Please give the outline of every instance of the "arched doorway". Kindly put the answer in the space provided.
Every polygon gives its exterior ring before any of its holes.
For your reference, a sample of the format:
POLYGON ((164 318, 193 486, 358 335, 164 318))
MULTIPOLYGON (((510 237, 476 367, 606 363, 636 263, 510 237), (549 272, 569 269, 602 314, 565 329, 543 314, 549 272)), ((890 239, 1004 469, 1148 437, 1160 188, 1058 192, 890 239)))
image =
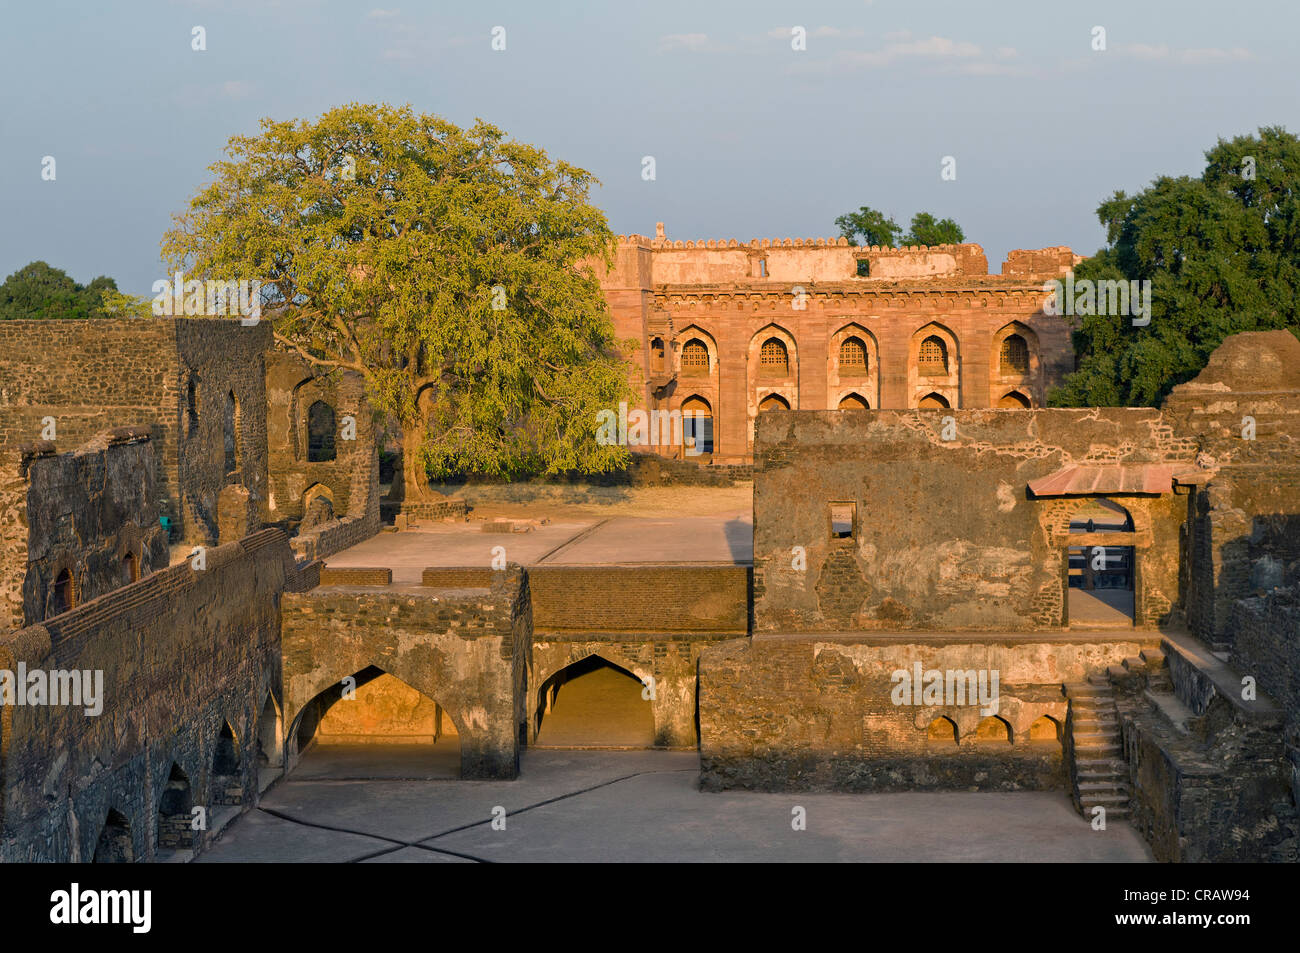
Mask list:
POLYGON ((562 669, 544 682, 539 690, 535 715, 537 727, 536 746, 574 748, 651 748, 655 742, 655 725, 653 707, 643 684, 633 673, 596 655, 591 655, 562 669))
POLYGON ((92 859, 92 863, 129 863, 134 861, 134 852, 129 821, 123 814, 114 809, 110 809, 99 835, 92 859))
POLYGON ((1027 397, 1018 391, 1011 391, 999 398, 998 407, 1002 409, 1031 409, 1031 403, 1027 397))
POLYGON ((688 455, 696 456, 713 454, 713 419, 711 407, 706 400, 698 396, 692 396, 683 401, 681 408, 684 451, 693 451, 688 455))
POLYGON ((918 409, 949 409, 950 406, 948 400, 943 396, 937 393, 930 393, 921 398, 918 404, 918 409))
POLYGON ((233 730, 228 722, 224 721, 214 749, 212 773, 212 800, 215 805, 228 806, 241 804, 243 799, 242 779, 240 775, 240 755, 233 730))
POLYGON ((192 790, 188 775, 173 761, 159 804, 158 815, 157 846, 159 850, 191 850, 194 843, 192 790))
POLYGON ((759 404, 759 411, 763 412, 775 410, 790 410, 790 403, 782 396, 775 394, 770 394, 761 400, 759 404))
POLYGON ((291 732, 298 756, 294 779, 433 779, 460 778, 461 771, 460 730, 453 715, 432 698, 373 665, 328 687, 304 706, 291 732))
POLYGON ((839 401, 838 410, 866 410, 870 409, 867 400, 854 392, 845 396, 839 401))
POLYGON ((1135 621, 1136 574, 1136 548, 1131 545, 1112 545, 1107 536, 1115 535, 1114 543, 1132 543, 1134 528, 1132 516, 1125 507, 1107 498, 1099 497, 1084 502, 1072 515, 1069 526, 1067 608, 1070 627, 1079 628, 1131 627, 1135 621))

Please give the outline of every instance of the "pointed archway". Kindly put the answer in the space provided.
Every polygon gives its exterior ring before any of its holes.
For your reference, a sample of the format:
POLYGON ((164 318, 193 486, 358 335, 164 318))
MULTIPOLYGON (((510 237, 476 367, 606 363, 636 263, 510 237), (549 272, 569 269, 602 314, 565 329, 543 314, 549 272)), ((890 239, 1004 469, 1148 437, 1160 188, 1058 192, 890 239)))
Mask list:
POLYGON ((655 745, 655 722, 653 706, 645 686, 638 677, 626 669, 593 654, 571 664, 553 675, 542 684, 536 698, 535 722, 537 729, 535 746, 573 748, 647 748, 655 745))
POLYGON ((327 687, 304 706, 290 732, 298 756, 294 779, 444 779, 461 777, 461 727, 457 716, 401 679, 372 665, 327 687))

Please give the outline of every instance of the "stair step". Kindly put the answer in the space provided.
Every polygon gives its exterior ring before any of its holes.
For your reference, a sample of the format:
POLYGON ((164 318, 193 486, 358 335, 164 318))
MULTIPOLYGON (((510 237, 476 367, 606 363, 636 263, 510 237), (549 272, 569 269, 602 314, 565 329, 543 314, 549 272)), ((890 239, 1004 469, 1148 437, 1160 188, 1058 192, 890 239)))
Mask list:
POLYGON ((1165 657, 1164 653, 1159 649, 1147 648, 1140 651, 1140 657, 1149 664, 1154 666, 1158 665, 1164 661, 1165 657))
POLYGON ((1105 806, 1109 811, 1112 806, 1128 807, 1130 799, 1128 793, 1088 793, 1086 797, 1081 793, 1079 801, 1087 807, 1099 806, 1105 806))
POLYGON ((1129 671, 1143 671, 1147 668, 1144 660, 1137 656, 1131 656, 1123 659, 1121 664, 1123 668, 1129 671))
POLYGON ((1122 679, 1128 674, 1128 670, 1123 665, 1112 665, 1107 668, 1108 675, 1117 679, 1122 679))
POLYGON ((1076 785, 1081 798, 1085 793, 1102 795, 1111 794, 1128 796, 1127 785, 1122 782, 1090 781, 1081 781, 1076 785))

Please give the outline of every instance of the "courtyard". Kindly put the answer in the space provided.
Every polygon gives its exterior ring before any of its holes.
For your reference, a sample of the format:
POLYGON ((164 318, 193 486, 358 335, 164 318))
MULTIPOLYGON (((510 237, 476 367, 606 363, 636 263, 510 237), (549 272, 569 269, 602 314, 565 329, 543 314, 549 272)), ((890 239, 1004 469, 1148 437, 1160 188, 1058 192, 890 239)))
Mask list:
POLYGON ((336 766, 306 757, 301 768, 263 795, 260 806, 236 820, 198 862, 350 862, 373 863, 505 862, 1147 862, 1153 858, 1138 833, 1124 820, 1096 832, 1074 811, 1064 792, 980 793, 955 792, 874 794, 699 792, 699 758, 694 752, 527 750, 516 781, 399 780, 392 775, 403 759, 377 745, 336 766), (806 830, 793 830, 794 808, 805 810, 806 830))

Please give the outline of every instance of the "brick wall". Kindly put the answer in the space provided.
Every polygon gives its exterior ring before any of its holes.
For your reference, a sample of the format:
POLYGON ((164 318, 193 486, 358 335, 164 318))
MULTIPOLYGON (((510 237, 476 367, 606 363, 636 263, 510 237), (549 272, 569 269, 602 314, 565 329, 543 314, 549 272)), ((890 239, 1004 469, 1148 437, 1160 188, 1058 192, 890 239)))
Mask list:
POLYGON ((742 788, 777 790, 1053 789, 1065 785, 1058 731, 1056 740, 1030 741, 1031 726, 1046 715, 1058 726, 1065 723, 1066 703, 1061 686, 1135 653, 1156 639, 1101 642, 1065 637, 1053 640, 952 638, 927 640, 756 636, 752 641, 734 640, 703 650, 699 660, 699 712, 702 785, 707 789, 742 788), (1002 737, 981 739, 979 725, 989 717, 978 705, 958 704, 955 697, 925 705, 894 704, 895 671, 914 672, 917 663, 928 670, 998 672, 998 716, 1002 737), (931 739, 929 725, 940 716, 952 720, 955 738, 931 739))
POLYGON ((638 564, 593 566, 538 565, 529 570, 535 628, 544 632, 587 631, 691 632, 746 633, 748 626, 748 569, 728 564, 638 564))

